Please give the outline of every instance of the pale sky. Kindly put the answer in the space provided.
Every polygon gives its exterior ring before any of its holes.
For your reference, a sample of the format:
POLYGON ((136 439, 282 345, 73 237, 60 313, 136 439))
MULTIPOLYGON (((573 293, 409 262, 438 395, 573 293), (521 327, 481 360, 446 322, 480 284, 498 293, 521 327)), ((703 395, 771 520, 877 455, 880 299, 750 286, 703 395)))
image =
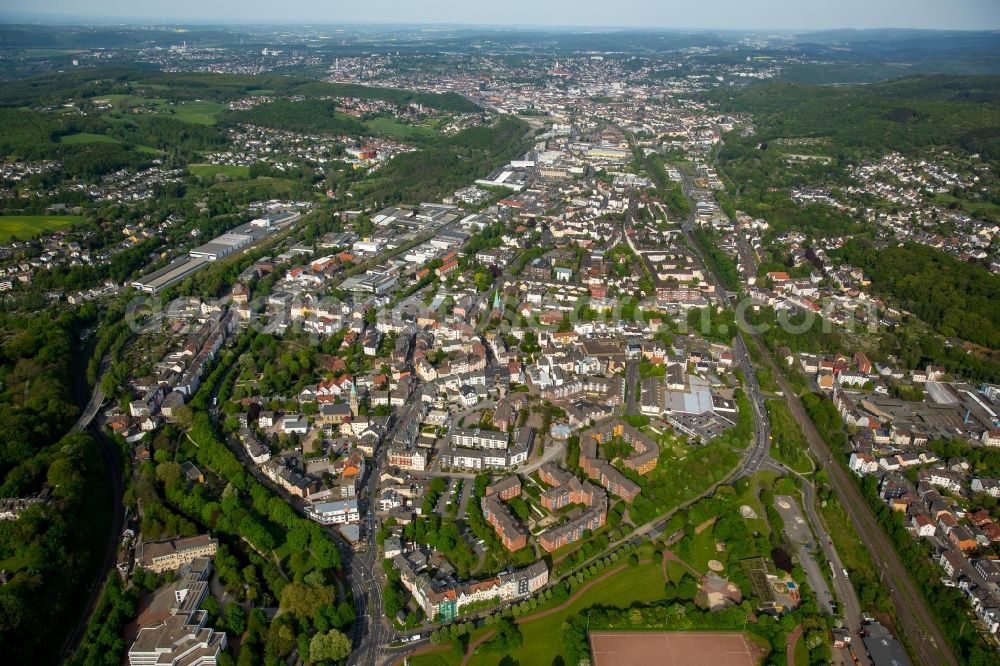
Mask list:
POLYGON ((130 19, 146 22, 272 22, 310 24, 358 23, 573 26, 759 30, 817 30, 837 28, 916 28, 1000 30, 1000 0, 675 0, 262 0, 2 0, 0 15, 31 14, 40 17, 72 17, 96 22, 130 19))

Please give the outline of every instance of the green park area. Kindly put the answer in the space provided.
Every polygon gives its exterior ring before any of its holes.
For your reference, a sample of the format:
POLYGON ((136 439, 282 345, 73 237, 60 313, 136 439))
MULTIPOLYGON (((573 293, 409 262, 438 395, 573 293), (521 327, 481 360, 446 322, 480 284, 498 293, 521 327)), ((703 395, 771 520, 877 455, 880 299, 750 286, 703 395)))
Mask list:
POLYGON ((386 136, 400 140, 427 139, 435 136, 434 130, 427 125, 419 124, 408 124, 402 123, 390 117, 380 116, 364 122, 368 130, 377 135, 386 136))
POLYGON ((6 242, 13 239, 26 240, 43 233, 55 231, 69 227, 82 221, 83 216, 63 215, 5 215, 0 217, 0 242, 6 242))
MULTIPOLYGON (((560 635, 561 627, 568 617, 584 612, 591 606, 626 608, 635 603, 651 603, 662 599, 665 581, 660 560, 650 561, 648 559, 637 565, 617 564, 596 578, 578 587, 568 600, 543 602, 518 620, 517 625, 524 639, 520 647, 507 653, 519 666, 550 666, 562 653, 563 644, 560 635)), ((410 658, 409 663, 413 666, 451 666, 461 664, 462 658, 449 646, 442 646, 442 651, 418 655, 410 658)), ((472 666, 494 665, 502 655, 498 652, 486 651, 471 655, 468 663, 472 666)), ((469 642, 474 642, 493 630, 489 625, 473 631, 469 642)), ((648 548, 637 551, 647 558, 652 550, 648 548)))
POLYGON ((189 172, 193 175, 209 179, 214 179, 217 175, 222 175, 230 179, 244 178, 248 176, 250 171, 249 167, 234 165, 206 164, 192 164, 187 167, 189 172))
POLYGON ((59 143, 69 145, 74 145, 92 143, 121 143, 118 139, 104 134, 100 134, 81 132, 60 137, 59 143))
MULTIPOLYGON (((113 144, 122 144, 121 140, 105 134, 83 132, 65 135, 60 137, 58 143, 65 145, 80 145, 100 143, 113 144)), ((149 146, 141 145, 134 145, 135 150, 141 153, 157 155, 162 152, 149 146)))
POLYGON ((786 402, 778 400, 767 400, 766 405, 768 413, 772 440, 771 455, 794 471, 805 475, 813 470, 813 464, 808 453, 808 444, 799 426, 793 417, 786 402))
MULTIPOLYGON (((626 545, 561 580, 541 595, 500 610, 482 626, 473 628, 470 622, 449 625, 434 632, 431 645, 408 659, 415 666, 453 666, 463 663, 478 666, 506 663, 522 666, 548 666, 573 663, 586 656, 588 630, 671 631, 750 629, 750 640, 771 652, 772 663, 784 663, 786 636, 801 622, 814 637, 824 635, 825 627, 816 620, 815 601, 810 597, 799 611, 777 620, 759 616, 751 626, 747 620, 757 606, 743 563, 750 558, 768 558, 780 534, 780 523, 770 521, 776 514, 765 509, 773 503, 774 491, 789 492, 795 487, 769 471, 718 489, 715 494, 672 516, 661 535, 638 546, 626 545), (744 600, 721 610, 706 612, 694 603, 699 597, 699 579, 712 567, 741 590, 744 600), (681 533, 679 541, 669 538, 681 533)), ((829 657, 822 639, 811 649, 797 646, 796 663, 821 663, 829 657)))
POLYGON ((91 99, 93 103, 108 102, 115 107, 104 115, 113 117, 132 109, 137 109, 142 113, 150 113, 167 115, 181 121, 201 125, 211 125, 215 123, 219 115, 225 107, 221 102, 199 100, 179 103, 171 103, 168 99, 130 94, 109 94, 91 99))
POLYGON ((205 101, 194 101, 168 107, 173 117, 179 120, 195 124, 206 125, 214 124, 219 114, 223 110, 224 105, 217 102, 205 101))

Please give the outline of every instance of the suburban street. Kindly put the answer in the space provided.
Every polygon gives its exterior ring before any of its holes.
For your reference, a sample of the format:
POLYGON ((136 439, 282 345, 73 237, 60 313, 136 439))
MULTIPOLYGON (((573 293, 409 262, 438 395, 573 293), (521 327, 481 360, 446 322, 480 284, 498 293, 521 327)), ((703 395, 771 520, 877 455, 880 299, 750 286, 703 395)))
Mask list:
POLYGON ((810 528, 799 507, 797 498, 787 495, 776 495, 774 505, 785 525, 785 532, 791 543, 795 549, 795 553, 806 574, 810 586, 816 594, 821 613, 828 615, 833 615, 830 605, 832 599, 830 590, 814 555, 817 545, 810 528))

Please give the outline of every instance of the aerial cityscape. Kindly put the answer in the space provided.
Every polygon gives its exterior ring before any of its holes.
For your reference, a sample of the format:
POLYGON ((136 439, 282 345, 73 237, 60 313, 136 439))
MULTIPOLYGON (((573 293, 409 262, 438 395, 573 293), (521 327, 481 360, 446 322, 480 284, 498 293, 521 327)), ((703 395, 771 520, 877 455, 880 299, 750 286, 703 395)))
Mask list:
POLYGON ((15 1, 0 10, 0 555, 0 643, 5 664, 156 666, 346 664, 351 666, 946 665, 1000 664, 1000 6, 986 0, 847 2, 841 11, 785 1, 693 7, 678 2, 428 3, 163 3, 15 1))

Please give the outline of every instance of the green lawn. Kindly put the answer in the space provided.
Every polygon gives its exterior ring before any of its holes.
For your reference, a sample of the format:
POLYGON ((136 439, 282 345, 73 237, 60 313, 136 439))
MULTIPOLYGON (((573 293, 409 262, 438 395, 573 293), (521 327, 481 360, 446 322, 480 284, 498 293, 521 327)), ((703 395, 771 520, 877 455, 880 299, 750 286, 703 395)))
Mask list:
POLYGON ((408 659, 409 666, 454 666, 461 663, 461 658, 454 653, 453 649, 449 648, 448 652, 424 654, 413 656, 408 659))
POLYGON ((809 650, 806 646, 804 638, 800 637, 798 641, 796 642, 794 650, 794 666, 809 666, 810 662, 809 650))
POLYGON ((10 215, 8 216, 0 216, 0 242, 6 242, 13 239, 26 240, 40 234, 65 228, 83 221, 83 216, 61 215, 10 215))
POLYGON ((740 453, 725 442, 716 440, 702 446, 690 446, 678 443, 662 447, 657 467, 641 479, 642 491, 629 510, 629 514, 634 524, 642 524, 699 495, 714 483, 723 479, 740 461, 740 453))
POLYGON ((690 573, 687 568, 680 562, 673 560, 668 560, 666 566, 667 574, 671 582, 679 582, 685 575, 689 575, 690 573))
POLYGON ((70 145, 93 143, 120 143, 119 139, 103 134, 97 134, 84 132, 62 136, 59 140, 59 143, 70 145))
MULTIPOLYGON (((94 143, 113 143, 118 144, 122 142, 118 139, 104 134, 84 133, 79 133, 62 136, 58 142, 66 145, 78 145, 94 143)), ((133 148, 138 152, 153 155, 159 155, 163 152, 152 147, 143 145, 134 145, 133 148)))
MULTIPOLYGON (((664 585, 661 566, 657 561, 632 567, 627 567, 611 577, 595 585, 562 611, 531 621, 516 620, 524 638, 523 648, 509 655, 521 666, 549 666, 562 651, 561 625, 568 616, 581 613, 591 606, 600 605, 625 608, 636 602, 649 603, 663 599, 664 585)), ((469 661, 470 666, 493 666, 505 655, 497 653, 486 653, 472 656, 469 661)), ((473 636, 482 635, 478 630, 473 636)), ((530 615, 539 611, 532 611, 530 615)))
POLYGON ((808 444, 798 424, 794 419, 785 400, 769 400, 765 402, 768 413, 771 430, 772 445, 769 453, 776 459, 795 471, 804 474, 811 472, 814 467, 808 453, 808 444))
POLYGON ((145 97, 140 95, 126 94, 108 94, 106 95, 99 95, 89 99, 90 102, 106 101, 121 107, 131 107, 135 106, 142 107, 146 106, 159 107, 167 104, 166 98, 159 98, 145 97))
POLYGON ((21 52, 25 57, 34 58, 34 57, 43 58, 57 56, 74 55, 84 53, 82 49, 59 48, 38 47, 25 49, 21 52))
POLYGON ((15 555, 0 561, 0 570, 6 570, 12 575, 17 572, 26 567, 26 563, 21 555, 15 555))
POLYGON ((217 117, 224 107, 222 103, 207 101, 199 101, 197 102, 189 102, 178 106, 172 107, 174 117, 179 120, 195 124, 210 125, 215 123, 217 117))
POLYGON ((277 198, 281 196, 288 195, 294 190, 298 184, 296 181, 263 176, 253 179, 235 180, 223 183, 214 184, 212 188, 217 188, 231 192, 235 192, 248 190, 255 191, 259 188, 267 188, 270 198, 277 198))
POLYGON ((946 206, 953 203, 957 203, 960 208, 970 214, 981 218, 985 220, 995 221, 1000 219, 1000 205, 986 201, 972 201, 958 198, 950 194, 943 193, 934 195, 931 199, 935 202, 941 205, 946 206))
POLYGON ((90 102, 101 101, 109 101, 116 107, 102 115, 109 119, 113 119, 131 107, 143 107, 149 109, 147 112, 167 115, 183 122, 206 125, 214 124, 219 114, 225 107, 222 103, 210 101, 198 101, 175 104, 170 104, 167 99, 125 94, 109 94, 92 98, 90 102))
POLYGON ((717 549, 712 527, 708 527, 698 534, 693 535, 692 540, 692 552, 690 565, 698 571, 706 572, 709 570, 707 564, 709 560, 718 560, 724 563, 726 558, 724 552, 720 553, 717 549))
POLYGON ((777 472, 761 471, 750 478, 747 488, 736 498, 740 505, 750 505, 757 515, 757 519, 746 519, 751 528, 764 534, 770 534, 770 527, 766 518, 766 511, 759 499, 760 486, 773 487, 774 483, 778 476, 777 472))
POLYGON ((364 123, 367 128, 374 134, 389 136, 400 140, 404 140, 416 138, 428 138, 435 135, 434 131, 423 125, 411 125, 402 123, 392 118, 386 117, 377 117, 364 123))
POLYGON ((230 165, 200 164, 192 164, 187 167, 189 172, 193 175, 211 179, 214 179, 216 175, 221 174, 231 179, 244 178, 248 176, 250 171, 249 167, 230 165))

